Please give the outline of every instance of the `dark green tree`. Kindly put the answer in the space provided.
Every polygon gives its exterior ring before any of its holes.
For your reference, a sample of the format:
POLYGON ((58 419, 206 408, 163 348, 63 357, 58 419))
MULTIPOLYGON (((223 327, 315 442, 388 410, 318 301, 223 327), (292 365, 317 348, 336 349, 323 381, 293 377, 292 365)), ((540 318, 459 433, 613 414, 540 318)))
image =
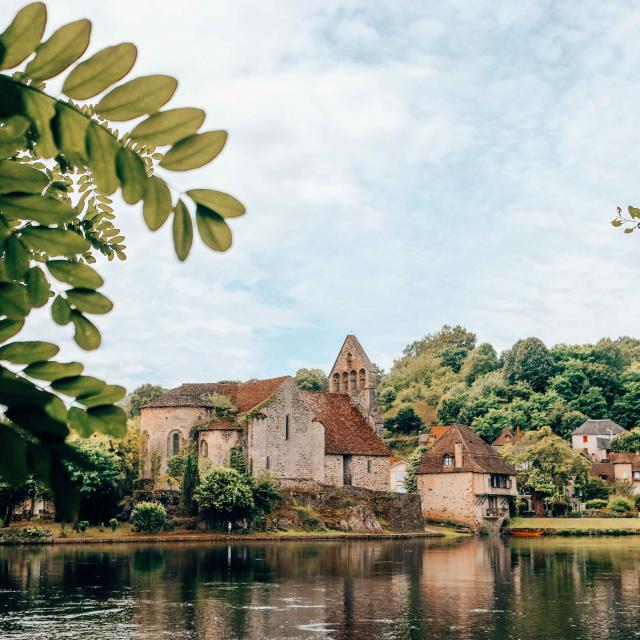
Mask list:
POLYGON ((600 388, 596 387, 590 387, 587 391, 572 401, 569 405, 572 410, 580 412, 592 419, 600 419, 608 417, 609 411, 607 403, 600 388))
POLYGON ((636 427, 627 433, 614 438, 611 443, 611 450, 617 453, 621 453, 625 452, 630 453, 640 453, 640 428, 636 427))
POLYGON ((418 446, 412 453, 408 461, 407 470, 405 475, 404 486, 406 493, 417 493, 417 476, 423 455, 427 450, 427 446, 418 446))
POLYGON ((481 343, 470 352, 463 365, 461 370, 461 374, 468 385, 472 385, 475 380, 485 374, 497 370, 500 366, 496 351, 492 345, 488 343, 481 343))
POLYGON ((117 85, 131 71, 138 53, 131 42, 108 47, 80 62, 90 42, 91 22, 83 19, 61 27, 42 43, 48 12, 41 1, 24 6, 0 37, 0 312, 0 402, 10 423, 0 425, 0 474, 11 486, 21 486, 31 475, 51 486, 59 516, 69 520, 76 510, 79 494, 69 475, 69 464, 79 458, 66 439, 72 431, 85 438, 96 432, 122 438, 126 431, 126 413, 114 404, 124 397, 125 389, 83 374, 83 364, 52 361, 60 349, 54 343, 33 340, 7 342, 21 331, 32 309, 49 306, 54 323, 73 326, 75 342, 84 350, 98 349, 102 336, 87 315, 108 313, 113 305, 99 290, 104 281, 91 266, 101 254, 109 259, 126 259, 124 237, 116 226, 111 197, 116 191, 129 206, 143 201, 143 217, 150 230, 158 230, 171 216, 174 246, 179 260, 186 260, 193 242, 193 218, 204 244, 220 252, 231 246, 231 233, 225 219, 242 215, 245 207, 230 195, 208 189, 189 189, 183 194, 175 194, 155 170, 159 166, 166 170, 183 172, 206 165, 220 153, 228 137, 225 131, 199 132, 206 113, 190 107, 161 110, 174 94, 178 82, 167 75, 142 76, 117 85), (70 65, 75 65, 61 83, 62 99, 48 94, 44 83, 61 75, 70 65), (130 132, 120 133, 113 124, 142 118, 130 132))
POLYGON ((321 369, 313 368, 300 368, 296 373, 294 380, 297 386, 303 390, 316 391, 328 391, 328 382, 326 374, 321 369))
POLYGON ((402 434, 417 434, 421 432, 424 426, 423 422, 412 407, 408 405, 402 405, 398 410, 395 416, 388 418, 384 422, 384 426, 391 431, 402 434))
POLYGON ((11 522, 16 508, 26 501, 35 497, 37 490, 37 485, 31 478, 21 485, 16 487, 8 484, 0 479, 0 518, 2 518, 2 526, 5 528, 9 526, 11 522))
POLYGON ((198 485, 199 480, 198 463, 198 455, 193 445, 189 447, 188 454, 185 461, 183 473, 181 481, 181 508, 184 515, 191 516, 197 514, 197 506, 194 500, 194 493, 198 485))
POLYGON ((125 403, 127 414, 132 418, 140 415, 140 410, 144 405, 162 395, 165 391, 161 386, 148 383, 146 383, 139 386, 130 393, 125 399, 125 403))
POLYGON ((611 417, 622 426, 628 429, 632 428, 640 424, 640 381, 634 376, 623 378, 623 394, 613 404, 611 411, 611 417))
POLYGON ((247 478, 232 468, 217 467, 204 477, 194 492, 194 499, 198 506, 200 514, 211 523, 222 525, 225 520, 233 520, 237 518, 250 516, 255 507, 251 485, 247 478))
POLYGON ((539 338, 531 337, 517 341, 511 349, 504 356, 504 369, 506 380, 512 384, 519 381, 526 382, 536 391, 541 392, 545 390, 548 380, 555 374, 555 365, 553 357, 543 342, 539 338))

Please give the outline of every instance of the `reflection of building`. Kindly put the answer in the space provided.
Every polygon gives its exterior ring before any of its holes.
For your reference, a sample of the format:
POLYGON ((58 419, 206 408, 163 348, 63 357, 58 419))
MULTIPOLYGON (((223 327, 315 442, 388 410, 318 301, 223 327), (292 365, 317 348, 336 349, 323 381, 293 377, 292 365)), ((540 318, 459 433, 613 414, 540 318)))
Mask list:
POLYGON ((627 433, 627 431, 619 425, 611 420, 606 419, 598 420, 591 420, 591 418, 571 433, 571 439, 573 448, 582 452, 593 462, 599 463, 603 461, 607 458, 611 448, 611 441, 622 434, 627 433))
POLYGON ((160 465, 159 473, 166 472, 168 458, 179 453, 190 438, 196 442, 200 456, 214 465, 225 464, 233 448, 245 452, 254 475, 265 472, 282 481, 311 481, 339 486, 350 485, 379 490, 389 490, 389 451, 380 438, 381 427, 376 398, 376 371, 355 336, 349 335, 345 340, 329 377, 330 392, 301 391, 290 376, 239 383, 182 384, 144 406, 141 412, 141 476, 151 478, 151 467, 160 465))
POLYGON ((421 497, 423 516, 428 520, 450 520, 460 522, 476 528, 485 527, 497 529, 509 512, 509 499, 517 495, 515 471, 509 467, 495 450, 467 427, 454 424, 423 456, 417 476, 417 488, 421 497))
POLYGON ((404 484, 407 468, 407 462, 398 458, 392 457, 390 460, 390 486, 392 491, 401 493, 405 492, 404 484))

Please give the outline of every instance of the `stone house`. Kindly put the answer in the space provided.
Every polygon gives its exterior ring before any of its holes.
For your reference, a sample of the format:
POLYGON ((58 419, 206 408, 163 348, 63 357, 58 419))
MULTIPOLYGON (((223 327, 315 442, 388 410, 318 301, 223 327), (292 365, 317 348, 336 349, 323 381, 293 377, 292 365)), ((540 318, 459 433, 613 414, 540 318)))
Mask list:
POLYGON ((608 458, 602 462, 592 462, 590 472, 590 476, 596 478, 600 478, 609 484, 620 483, 630 484, 634 494, 640 494, 640 453, 610 453, 608 458))
POLYGON ((603 419, 593 420, 589 419, 578 428, 572 432, 571 437, 572 448, 585 454, 587 458, 593 462, 599 463, 605 461, 608 457, 611 447, 611 441, 618 436, 628 432, 616 423, 608 419, 603 419))
POLYGON ((337 486, 350 485, 377 490, 389 490, 389 451, 379 436, 382 426, 377 407, 375 370, 355 336, 349 335, 345 340, 330 375, 331 389, 327 393, 300 390, 290 376, 238 383, 188 383, 171 390, 144 406, 141 411, 141 478, 151 478, 153 465, 159 465, 159 474, 166 474, 168 458, 179 453, 190 439, 195 443, 202 461, 217 466, 227 463, 233 448, 243 452, 254 477, 266 471, 275 479, 285 483, 319 483, 337 486), (219 416, 212 400, 212 394, 224 395, 235 409, 223 417, 219 416))
POLYGON ((417 490, 421 498, 424 519, 437 521, 450 520, 466 524, 476 530, 487 528, 497 530, 509 513, 509 501, 517 496, 516 473, 494 449, 466 426, 456 424, 451 426, 423 455, 417 476, 417 490))

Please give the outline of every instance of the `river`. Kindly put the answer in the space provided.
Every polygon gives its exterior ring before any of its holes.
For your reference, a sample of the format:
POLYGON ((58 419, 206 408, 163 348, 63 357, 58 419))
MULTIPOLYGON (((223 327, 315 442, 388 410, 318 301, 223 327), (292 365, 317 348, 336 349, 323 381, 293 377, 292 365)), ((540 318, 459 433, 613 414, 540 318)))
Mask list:
POLYGON ((0 547, 0 639, 48 640, 187 639, 210 640, 244 638, 255 640, 278 639, 425 639, 620 640, 640 636, 640 538, 633 538, 462 539, 451 540, 284 542, 245 544, 99 545, 27 547, 0 547))

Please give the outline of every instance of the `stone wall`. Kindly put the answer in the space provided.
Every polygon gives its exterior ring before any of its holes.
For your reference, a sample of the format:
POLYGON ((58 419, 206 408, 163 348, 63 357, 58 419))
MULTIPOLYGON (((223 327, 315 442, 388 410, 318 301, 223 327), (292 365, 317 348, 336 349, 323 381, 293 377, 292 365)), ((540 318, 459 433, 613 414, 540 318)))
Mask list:
POLYGON ((324 482, 324 426, 315 420, 312 412, 302 398, 293 380, 289 378, 280 388, 272 400, 265 404, 249 424, 248 433, 248 448, 250 465, 253 475, 257 476, 267 470, 274 479, 306 479, 320 482, 324 482))
POLYGON ((324 483, 338 487, 343 486, 343 456, 328 454, 324 456, 324 483))
POLYGON ((241 430, 210 430, 199 433, 199 454, 205 465, 207 461, 214 467, 227 465, 232 448, 243 449, 242 434, 241 430), (207 443, 206 454, 206 458, 203 454, 203 442, 207 443))
MULTIPOLYGON (((352 455, 351 460, 351 486, 364 488, 377 491, 390 491, 390 483, 389 458, 382 456, 366 456, 352 455)), ((343 463, 343 455, 328 454, 324 456, 324 478, 325 484, 330 484, 339 487, 343 486, 344 474, 343 463)))
POLYGON ((475 509, 475 495, 473 491, 473 473, 448 473, 446 474, 418 474, 417 479, 417 491, 421 498, 422 512, 424 519, 438 521, 448 520, 459 522, 475 528, 477 524, 475 509))

